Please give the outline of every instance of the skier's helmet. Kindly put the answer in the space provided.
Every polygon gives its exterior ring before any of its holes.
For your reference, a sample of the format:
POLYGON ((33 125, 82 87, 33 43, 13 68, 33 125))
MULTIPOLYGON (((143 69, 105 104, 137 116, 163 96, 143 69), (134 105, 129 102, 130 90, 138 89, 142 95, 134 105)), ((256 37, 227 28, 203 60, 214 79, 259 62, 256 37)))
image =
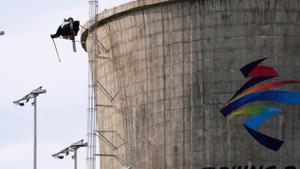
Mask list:
POLYGON ((68 21, 74 21, 74 20, 71 16, 70 18, 69 16, 68 21))

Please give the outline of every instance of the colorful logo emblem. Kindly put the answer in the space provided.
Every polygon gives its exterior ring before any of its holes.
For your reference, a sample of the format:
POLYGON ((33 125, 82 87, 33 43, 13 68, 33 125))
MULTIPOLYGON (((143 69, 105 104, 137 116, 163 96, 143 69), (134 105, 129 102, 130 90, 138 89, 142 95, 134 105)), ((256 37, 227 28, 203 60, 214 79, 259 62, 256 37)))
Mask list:
POLYGON ((268 119, 281 112, 277 108, 261 105, 251 105, 246 107, 242 107, 247 104, 259 101, 267 101, 287 104, 294 105, 300 105, 300 93, 296 92, 276 90, 271 90, 271 89, 282 86, 295 83, 300 83, 300 81, 291 80, 289 81, 281 81, 264 84, 252 87, 259 83, 273 78, 278 76, 277 71, 273 67, 267 66, 259 66, 259 64, 267 58, 263 58, 255 61, 246 65, 240 69, 245 78, 250 78, 232 97, 224 108, 219 111, 226 117, 229 115, 237 116, 238 115, 252 115, 252 117, 243 123, 244 126, 252 137, 261 144, 270 149, 275 151, 279 150, 283 143, 283 141, 269 136, 257 131, 265 122, 268 119))

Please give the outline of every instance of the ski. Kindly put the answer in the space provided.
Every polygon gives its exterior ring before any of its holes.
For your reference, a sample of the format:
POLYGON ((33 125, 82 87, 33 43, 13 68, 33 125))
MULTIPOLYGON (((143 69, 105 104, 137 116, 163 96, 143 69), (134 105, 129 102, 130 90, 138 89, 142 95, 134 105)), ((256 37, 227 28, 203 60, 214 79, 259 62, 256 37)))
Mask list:
POLYGON ((76 44, 75 40, 72 40, 73 52, 77 52, 76 48, 76 44))

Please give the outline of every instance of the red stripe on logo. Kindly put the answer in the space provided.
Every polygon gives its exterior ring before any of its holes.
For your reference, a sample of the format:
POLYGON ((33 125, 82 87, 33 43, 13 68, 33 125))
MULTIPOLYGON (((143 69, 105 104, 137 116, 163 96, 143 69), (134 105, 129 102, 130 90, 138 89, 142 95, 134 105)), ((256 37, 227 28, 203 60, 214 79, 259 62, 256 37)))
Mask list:
POLYGON ((247 78, 252 77, 274 77, 278 76, 278 74, 276 70, 272 67, 268 66, 256 66, 258 67, 254 67, 256 68, 254 69, 248 74, 247 78))

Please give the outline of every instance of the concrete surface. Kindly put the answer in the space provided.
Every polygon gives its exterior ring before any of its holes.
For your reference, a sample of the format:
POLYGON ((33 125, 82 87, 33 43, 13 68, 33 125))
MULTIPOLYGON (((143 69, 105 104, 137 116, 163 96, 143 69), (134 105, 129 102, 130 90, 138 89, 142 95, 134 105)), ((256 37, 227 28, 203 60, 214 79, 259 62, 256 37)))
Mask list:
MULTIPOLYGON (((261 166, 267 167, 274 165, 278 168, 283 168, 290 165, 300 168, 300 110, 297 106, 273 104, 282 110, 281 114, 267 121, 261 131, 271 136, 285 141, 283 147, 277 152, 267 149, 254 140, 241 124, 249 117, 224 118, 219 111, 246 80, 239 71, 242 66, 259 58, 269 57, 262 65, 273 66, 279 73, 279 77, 273 80, 300 80, 300 0, 188 0, 184 1, 168 0, 145 0, 129 3, 106 11, 98 15, 98 22, 90 28, 97 32, 99 42, 105 47, 99 50, 97 79, 114 99, 107 97, 99 87, 97 91, 98 117, 99 130, 112 130, 116 132, 104 132, 105 137, 115 146, 122 145, 115 151, 101 140, 101 153, 116 155, 135 169, 201 169, 206 167, 237 166, 261 166)), ((101 168, 108 169, 122 168, 122 162, 110 157, 101 157, 101 168)), ((300 84, 281 88, 300 92, 300 84)), ((87 31, 82 31, 82 42, 89 38, 87 31)), ((88 42, 82 46, 89 51, 90 47, 88 42)))

